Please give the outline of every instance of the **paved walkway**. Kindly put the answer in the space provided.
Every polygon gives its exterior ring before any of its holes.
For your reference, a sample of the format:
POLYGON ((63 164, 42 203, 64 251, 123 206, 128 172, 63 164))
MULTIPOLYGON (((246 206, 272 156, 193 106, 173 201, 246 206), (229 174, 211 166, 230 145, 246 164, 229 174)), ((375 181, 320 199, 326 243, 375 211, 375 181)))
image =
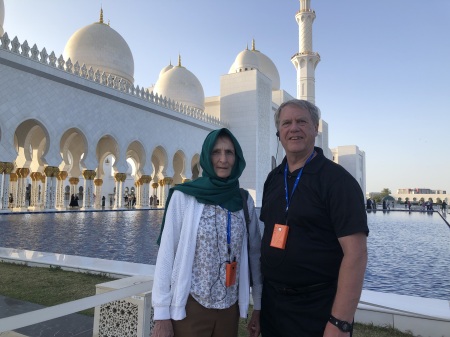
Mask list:
MULTIPOLYGON (((0 333, 0 337, 46 337, 50 336, 55 337, 92 337, 93 333, 93 317, 91 317, 79 314, 71 314, 66 316, 58 318, 41 323, 18 329, 13 332, 0 333)), ((28 302, 18 300, 6 297, 0 295, 0 318, 3 318, 40 309, 45 307, 44 306, 28 302)))

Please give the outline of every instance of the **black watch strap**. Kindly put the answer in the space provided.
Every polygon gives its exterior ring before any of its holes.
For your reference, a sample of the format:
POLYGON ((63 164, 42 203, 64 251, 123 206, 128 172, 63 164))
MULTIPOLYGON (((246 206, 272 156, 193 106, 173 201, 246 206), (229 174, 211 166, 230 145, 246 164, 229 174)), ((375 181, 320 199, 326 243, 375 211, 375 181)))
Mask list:
POLYGON ((330 315, 329 322, 340 329, 343 332, 351 332, 353 329, 353 324, 346 321, 343 321, 338 319, 332 315, 330 315))

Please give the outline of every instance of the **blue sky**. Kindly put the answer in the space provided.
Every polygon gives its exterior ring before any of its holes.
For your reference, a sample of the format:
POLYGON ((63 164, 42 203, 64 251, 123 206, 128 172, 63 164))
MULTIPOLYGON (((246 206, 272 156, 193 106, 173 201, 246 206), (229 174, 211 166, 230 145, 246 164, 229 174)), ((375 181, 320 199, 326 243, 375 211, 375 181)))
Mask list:
MULTIPOLYGON (((355 144, 366 153, 367 179, 367 192, 378 191, 386 187, 395 193, 398 188, 415 187, 450 190, 450 149, 449 145, 450 69, 450 0, 382 0, 372 1, 350 0, 312 0, 311 5, 317 16, 313 28, 313 49, 321 54, 321 60, 316 69, 316 103, 322 111, 322 117, 329 125, 329 147, 355 144)), ((220 76, 227 73, 237 54, 255 39, 256 48, 271 58, 279 70, 282 88, 296 97, 296 70, 289 59, 298 51, 298 26, 294 17, 300 6, 298 0, 234 0, 222 1, 200 0, 182 1, 178 0, 65 0, 4 0, 6 13, 4 27, 11 39, 17 35, 21 43, 25 40, 59 56, 63 52, 66 42, 75 31, 98 20, 101 5, 104 12, 104 21, 122 35, 129 45, 134 57, 135 67, 135 84, 146 87, 156 82, 160 70, 170 62, 175 63, 181 53, 182 64, 197 76, 203 86, 206 96, 220 95, 220 76)))

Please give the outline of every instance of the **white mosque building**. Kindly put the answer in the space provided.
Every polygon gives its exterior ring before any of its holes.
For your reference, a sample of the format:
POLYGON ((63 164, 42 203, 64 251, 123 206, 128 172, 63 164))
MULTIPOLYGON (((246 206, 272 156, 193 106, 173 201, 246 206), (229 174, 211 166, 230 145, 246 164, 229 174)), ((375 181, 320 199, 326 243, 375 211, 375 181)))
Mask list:
MULTIPOLYGON (((200 176, 199 155, 204 138, 212 130, 227 126, 240 142, 248 165, 240 180, 241 186, 249 190, 256 202, 257 206, 261 206, 263 183, 274 164, 279 164, 284 155, 278 148, 273 115, 279 104, 294 97, 280 88, 280 77, 274 62, 255 47, 255 42, 236 56, 228 73, 220 76, 220 96, 205 97, 202 85, 195 75, 186 68, 179 57, 177 64, 163 68, 154 87, 146 88, 134 83, 134 63, 132 51, 120 34, 103 21, 102 10, 99 21, 77 30, 67 42, 63 54, 59 56, 11 35, 3 25, 7 9, 0 1, 0 212, 33 210, 40 211, 67 209, 71 194, 79 196, 81 209, 101 209, 103 196, 107 205, 119 210, 125 206, 125 195, 135 197, 135 208, 163 207, 169 187, 200 176)), ((310 0, 300 0, 300 9, 295 16, 299 26, 299 51, 291 58, 297 73, 297 97, 315 102, 315 69, 320 59, 319 54, 312 51, 312 29, 315 13, 310 6, 310 0)), ((321 119, 316 145, 322 147, 326 156, 341 164, 341 153, 346 154, 342 164, 356 177, 365 193, 365 154, 355 146, 331 150, 328 146, 328 125, 321 119)))

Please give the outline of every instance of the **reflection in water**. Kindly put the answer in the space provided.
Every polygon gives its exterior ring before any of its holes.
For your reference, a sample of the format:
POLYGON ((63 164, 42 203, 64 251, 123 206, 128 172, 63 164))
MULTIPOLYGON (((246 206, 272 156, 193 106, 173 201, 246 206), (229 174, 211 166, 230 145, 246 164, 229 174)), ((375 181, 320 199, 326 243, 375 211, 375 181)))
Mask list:
MULTIPOLYGON (((0 247, 14 248, 67 254, 149 264, 155 264, 158 247, 156 243, 163 214, 162 210, 103 212, 80 212, 0 215, 0 247)), ((369 260, 364 289, 407 295, 450 300, 450 230, 438 214, 429 213, 387 212, 368 213, 370 233, 368 240, 369 260)))
POLYGON ((155 264, 158 248, 156 242, 164 211, 123 211, 119 212, 79 212, 30 214, 22 215, 18 214, 0 215, 0 247, 34 250, 115 260, 151 264, 155 264))

